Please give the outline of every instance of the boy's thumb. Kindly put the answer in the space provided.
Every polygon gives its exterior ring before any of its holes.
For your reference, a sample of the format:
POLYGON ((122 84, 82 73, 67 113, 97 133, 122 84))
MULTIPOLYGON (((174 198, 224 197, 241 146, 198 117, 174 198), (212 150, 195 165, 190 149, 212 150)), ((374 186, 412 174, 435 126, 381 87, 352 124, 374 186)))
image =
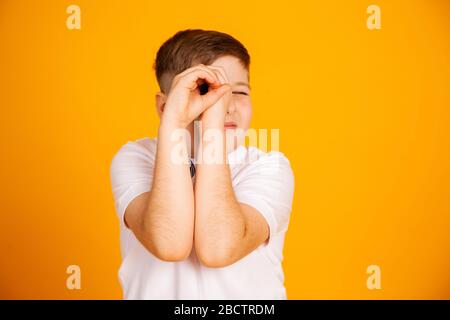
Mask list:
POLYGON ((205 106, 203 106, 207 108, 209 107, 216 103, 224 94, 231 90, 231 86, 228 84, 222 84, 221 86, 213 90, 211 90, 204 96, 205 102, 205 106))

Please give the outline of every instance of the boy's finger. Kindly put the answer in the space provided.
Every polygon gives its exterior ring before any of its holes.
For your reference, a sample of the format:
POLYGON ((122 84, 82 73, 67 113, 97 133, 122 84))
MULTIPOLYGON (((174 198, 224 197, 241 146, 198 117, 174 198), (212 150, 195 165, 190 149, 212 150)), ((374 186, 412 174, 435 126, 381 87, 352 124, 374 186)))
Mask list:
POLYGON ((219 77, 221 79, 222 83, 229 83, 229 81, 225 71, 222 67, 208 65, 207 68, 211 69, 211 70, 215 71, 215 72, 219 77))
POLYGON ((231 90, 231 86, 227 84, 222 84, 221 86, 213 90, 211 90, 206 94, 201 96, 203 101, 203 102, 197 111, 196 109, 195 111, 198 115, 199 114, 216 103, 225 94, 231 90))
POLYGON ((210 70, 200 67, 198 67, 186 73, 181 76, 181 74, 174 79, 173 87, 181 86, 187 89, 192 90, 196 89, 198 85, 197 80, 202 79, 206 80, 208 83, 215 84, 220 83, 220 82, 216 74, 210 70))

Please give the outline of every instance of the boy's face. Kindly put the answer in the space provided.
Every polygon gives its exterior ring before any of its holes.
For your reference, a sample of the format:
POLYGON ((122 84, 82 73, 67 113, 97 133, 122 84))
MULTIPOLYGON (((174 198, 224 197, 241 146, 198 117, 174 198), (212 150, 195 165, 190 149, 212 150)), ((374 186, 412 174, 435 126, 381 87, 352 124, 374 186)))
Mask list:
MULTIPOLYGON (((252 107, 251 103, 248 71, 243 67, 238 58, 231 56, 223 56, 214 61, 211 65, 214 66, 222 67, 224 70, 232 88, 232 98, 228 108, 227 114, 225 118, 225 124, 235 124, 237 129, 238 128, 246 132, 250 125, 252 114, 252 107)), ((227 126, 225 130, 237 130, 231 126, 227 126)))
MULTIPOLYGON (((225 130, 235 130, 239 129, 245 132, 249 129, 252 115, 252 108, 250 95, 249 76, 248 72, 242 65, 239 59, 233 56, 223 56, 214 61, 211 66, 221 67, 226 74, 232 89, 232 96, 225 119, 225 130)), ((158 93, 156 98, 158 113, 160 116, 163 111, 162 107, 167 97, 168 96, 158 93)), ((194 123, 191 123, 187 128, 191 134, 192 142, 191 146, 194 146, 194 123)), ((227 150, 228 153, 233 150, 227 150)))

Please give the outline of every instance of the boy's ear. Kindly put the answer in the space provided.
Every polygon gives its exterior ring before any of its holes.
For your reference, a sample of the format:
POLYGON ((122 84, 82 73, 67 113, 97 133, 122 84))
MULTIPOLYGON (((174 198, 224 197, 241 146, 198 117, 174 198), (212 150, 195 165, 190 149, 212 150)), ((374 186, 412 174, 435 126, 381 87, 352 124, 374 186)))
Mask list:
POLYGON ((166 94, 165 94, 161 92, 157 92, 155 96, 156 102, 156 107, 158 115, 161 119, 161 116, 164 110, 165 103, 167 98, 166 94))

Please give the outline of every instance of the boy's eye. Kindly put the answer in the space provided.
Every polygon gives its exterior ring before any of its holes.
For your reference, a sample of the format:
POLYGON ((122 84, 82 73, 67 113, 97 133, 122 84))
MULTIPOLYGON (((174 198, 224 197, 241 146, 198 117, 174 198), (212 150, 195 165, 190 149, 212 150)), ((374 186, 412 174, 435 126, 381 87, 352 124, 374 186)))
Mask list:
POLYGON ((247 95, 248 97, 249 94, 245 92, 239 91, 234 91, 231 93, 236 94, 247 95))

